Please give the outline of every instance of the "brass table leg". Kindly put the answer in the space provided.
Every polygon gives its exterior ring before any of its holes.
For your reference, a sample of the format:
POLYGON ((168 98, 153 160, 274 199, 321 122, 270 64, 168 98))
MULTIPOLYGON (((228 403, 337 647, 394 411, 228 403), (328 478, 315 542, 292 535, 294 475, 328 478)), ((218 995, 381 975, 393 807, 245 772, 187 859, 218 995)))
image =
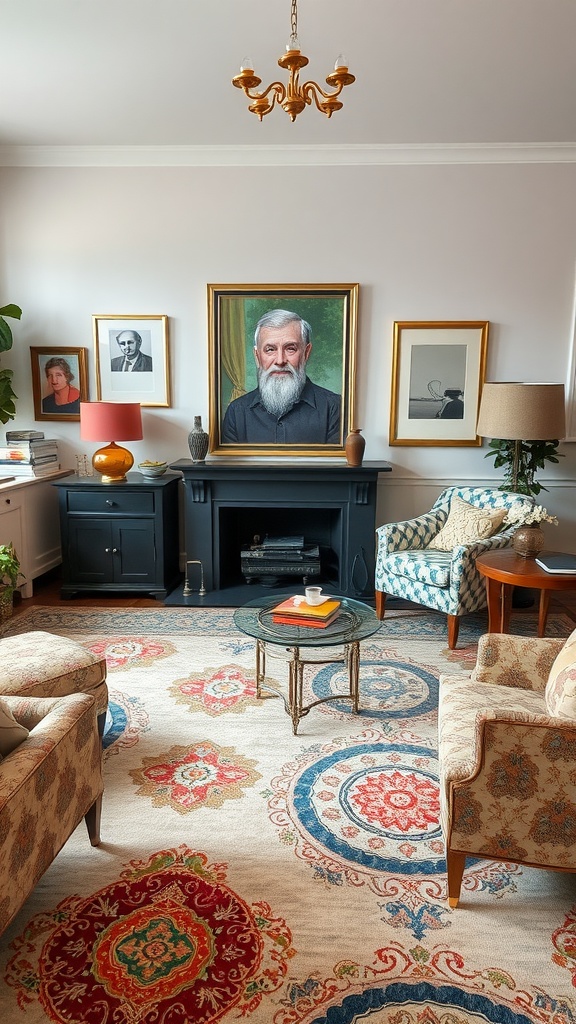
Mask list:
POLYGON ((265 642, 258 639, 256 642, 256 694, 257 698, 261 698, 262 696, 261 686, 265 678, 265 673, 266 651, 265 642))
POLYGON ((299 722, 302 716, 303 690, 303 664, 300 658, 300 652, 298 647, 294 647, 289 665, 289 685, 288 702, 289 712, 292 720, 293 734, 296 735, 299 722))
POLYGON ((348 666, 350 693, 353 711, 358 714, 359 706, 359 665, 360 661, 359 652, 359 642, 355 641, 346 646, 346 658, 348 666))
POLYGON ((310 711, 313 707, 326 702, 349 697, 355 714, 359 712, 359 688, 360 642, 356 641, 343 645, 343 656, 319 661, 307 661, 301 658, 300 648, 296 646, 283 649, 289 654, 288 667, 288 690, 287 699, 276 687, 268 686, 265 679, 266 665, 266 642, 257 638, 256 643, 256 694, 258 698, 281 697, 284 703, 285 709, 292 722, 293 734, 296 735, 299 723, 310 711), (349 689, 348 694, 335 694, 315 700, 305 706, 303 702, 304 696, 303 689, 305 665, 313 665, 342 664, 343 661, 348 673, 349 689))

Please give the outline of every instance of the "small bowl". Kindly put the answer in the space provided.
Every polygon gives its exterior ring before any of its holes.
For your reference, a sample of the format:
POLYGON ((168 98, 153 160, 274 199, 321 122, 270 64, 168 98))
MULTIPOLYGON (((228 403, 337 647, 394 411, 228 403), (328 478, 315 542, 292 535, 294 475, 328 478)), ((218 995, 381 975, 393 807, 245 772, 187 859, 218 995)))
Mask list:
POLYGON ((138 467, 143 476, 151 478, 155 478, 163 475, 167 471, 168 465, 166 462, 159 463, 155 462, 143 463, 138 464, 138 467))

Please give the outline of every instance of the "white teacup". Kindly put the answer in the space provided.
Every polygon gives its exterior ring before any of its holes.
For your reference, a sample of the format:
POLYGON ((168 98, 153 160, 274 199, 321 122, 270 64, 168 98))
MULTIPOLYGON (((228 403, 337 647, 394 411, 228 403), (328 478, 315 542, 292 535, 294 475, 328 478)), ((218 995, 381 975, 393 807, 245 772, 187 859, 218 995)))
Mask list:
POLYGON ((305 592, 306 602, 310 605, 320 605, 325 599, 322 593, 322 588, 317 586, 305 587, 305 592))

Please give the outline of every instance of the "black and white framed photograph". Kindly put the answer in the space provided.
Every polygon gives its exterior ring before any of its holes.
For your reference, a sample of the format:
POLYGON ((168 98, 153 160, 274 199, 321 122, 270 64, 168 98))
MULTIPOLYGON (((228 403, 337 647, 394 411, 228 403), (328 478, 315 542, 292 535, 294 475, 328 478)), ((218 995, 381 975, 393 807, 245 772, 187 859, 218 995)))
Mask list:
POLYGON ((358 289, 358 284, 310 285, 274 285, 208 285, 209 333, 209 353, 210 451, 215 454, 283 456, 308 455, 344 455, 344 440, 353 426, 358 289))
POLYGON ((424 321, 420 322, 394 322, 392 381, 390 417, 390 444, 410 446, 481 446, 482 440, 476 430, 481 391, 485 376, 489 321, 424 321))
POLYGON ((101 401, 137 402, 146 407, 170 407, 170 383, 168 337, 168 317, 164 315, 93 315, 93 323, 96 369, 97 399, 101 401))

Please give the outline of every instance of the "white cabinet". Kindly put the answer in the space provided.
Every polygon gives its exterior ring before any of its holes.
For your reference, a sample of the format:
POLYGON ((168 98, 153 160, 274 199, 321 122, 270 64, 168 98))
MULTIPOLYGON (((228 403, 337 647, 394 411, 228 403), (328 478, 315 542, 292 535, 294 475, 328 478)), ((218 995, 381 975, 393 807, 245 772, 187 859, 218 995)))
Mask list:
POLYGON ((62 562, 61 552, 58 501, 58 494, 51 481, 70 475, 68 470, 39 479, 29 479, 0 483, 0 544, 13 543, 19 557, 25 580, 19 589, 24 599, 33 595, 33 580, 62 562))

